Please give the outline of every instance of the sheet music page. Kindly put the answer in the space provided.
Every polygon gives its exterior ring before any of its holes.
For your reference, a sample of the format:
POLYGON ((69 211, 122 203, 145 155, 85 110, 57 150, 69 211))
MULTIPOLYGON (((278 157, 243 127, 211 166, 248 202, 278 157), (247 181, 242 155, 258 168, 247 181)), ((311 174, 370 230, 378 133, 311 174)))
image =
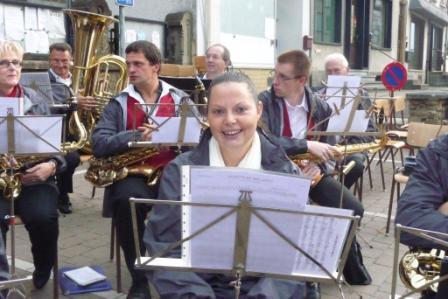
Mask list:
POLYGON ((13 110, 13 115, 15 116, 19 115, 23 115, 23 98, 22 98, 1 97, 0 98, 0 117, 6 117, 8 108, 12 108, 13 110))
MULTIPOLYGON (((251 191, 252 205, 257 206, 298 210, 302 210, 307 202, 310 183, 309 179, 302 178, 298 176, 236 168, 195 167, 183 166, 182 171, 182 184, 184 192, 183 200, 199 203, 232 204, 238 204, 241 190, 251 191)), ((233 257, 235 238, 236 212, 218 224, 192 239, 184 249, 189 251, 190 263, 192 267, 211 269, 231 269, 233 265, 233 257)), ((267 229, 265 225, 253 220, 252 216, 250 239, 249 252, 254 255, 248 261, 248 267, 259 269, 266 269, 269 262, 261 261, 259 254, 264 257, 271 254, 264 250, 259 250, 263 244, 272 244, 278 242, 278 238, 266 233, 267 229)), ((183 209, 183 237, 190 235, 232 208, 198 207, 185 207, 183 209)), ((294 258, 294 251, 288 252, 277 250, 273 259, 276 261, 268 266, 286 267, 290 274, 292 269, 291 262, 294 258)), ((282 232, 296 239, 297 235, 291 232, 291 227, 297 229, 297 223, 291 221, 286 225, 280 228, 282 232)), ((283 214, 268 215, 274 220, 289 218, 283 214)))
POLYGON ((22 117, 18 117, 15 121, 14 129, 15 135, 15 150, 17 154, 51 153, 58 153, 61 148, 61 142, 63 118, 62 116, 24 116, 22 117))
MULTIPOLYGON (((333 115, 329 120, 326 132, 344 132, 350 115, 351 109, 344 108, 346 109, 340 110, 340 115, 333 115)), ((355 110, 353 120, 348 132, 364 132, 368 129, 369 118, 365 110, 355 110)))
MULTIPOLYGON (((181 121, 181 117, 151 117, 151 119, 155 124, 155 125, 159 126, 157 130, 152 132, 152 142, 157 144, 172 143, 178 143, 178 136, 180 128, 181 121)), ((202 127, 198 120, 194 117, 186 117, 185 132, 184 136, 183 143, 190 143, 197 144, 199 143, 202 127)))
POLYGON ((350 106, 350 110, 353 102, 354 98, 358 93, 359 88, 361 83, 361 76, 353 76, 329 75, 328 79, 326 91, 326 101, 334 111, 334 107, 335 105, 338 109, 342 109, 341 105, 344 101, 342 98, 343 92, 343 88, 346 83, 347 86, 345 104, 350 106))
MULTIPOLYGON (((326 132, 344 132, 356 97, 358 95, 361 82, 361 76, 339 76, 330 75, 328 78, 328 87, 326 91, 326 101, 335 113, 337 107, 338 114, 334 114, 329 120, 328 126, 326 132), (342 98, 343 92, 343 88, 345 84, 348 86, 345 99, 342 98)), ((369 118, 365 111, 361 110, 356 110, 354 116, 353 121, 349 130, 351 132, 365 132, 367 129, 369 118)))
MULTIPOLYGON (((335 275, 340 256, 344 247, 344 243, 348 233, 350 225, 350 220, 316 216, 312 215, 301 215, 301 225, 298 231, 298 246, 318 261, 331 273, 335 275)), ((329 276, 310 260, 299 252, 297 252, 294 264, 294 270, 293 274, 313 276, 327 277, 329 276)), ((351 216, 353 212, 352 210, 341 209, 310 205, 307 205, 305 211, 308 212, 346 216, 351 216)))

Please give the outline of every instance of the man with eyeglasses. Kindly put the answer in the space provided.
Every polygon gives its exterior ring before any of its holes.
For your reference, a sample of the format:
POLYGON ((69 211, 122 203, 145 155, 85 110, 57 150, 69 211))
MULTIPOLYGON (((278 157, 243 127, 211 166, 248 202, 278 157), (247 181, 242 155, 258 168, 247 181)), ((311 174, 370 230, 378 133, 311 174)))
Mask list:
MULTIPOLYGON (((305 52, 298 50, 292 50, 279 55, 276 62, 273 83, 269 90, 260 93, 259 97, 263 104, 262 120, 267 130, 271 133, 274 140, 284 148, 288 155, 294 155, 309 152, 324 162, 334 157, 335 148, 326 143, 332 140, 328 137, 323 137, 318 141, 306 135, 308 131, 325 131, 332 111, 328 104, 324 102, 314 95, 307 85, 310 73, 311 62, 305 52)), ((340 194, 343 193, 342 208, 353 210, 355 215, 362 217, 364 210, 361 203, 357 200, 349 190, 337 182, 331 175, 326 173, 325 163, 318 163, 309 162, 300 166, 305 174, 311 177, 322 176, 320 180, 310 191, 309 197, 316 203, 323 206, 340 207, 340 194)), ((371 283, 371 278, 363 264, 359 245, 355 240, 350 251, 344 271, 344 276, 347 282, 353 285, 365 285, 371 283)), ((315 284, 309 284, 310 298, 320 298, 319 291, 315 284)))
MULTIPOLYGON (((65 159, 59 156, 55 156, 33 165, 26 165, 26 169, 20 174, 22 189, 18 197, 14 202, 16 214, 20 216, 29 234, 34 265, 33 282, 37 289, 44 287, 50 276, 56 256, 58 233, 58 221, 57 204, 58 191, 55 182, 55 175, 65 169, 65 159)), ((48 104, 37 95, 34 91, 19 84, 22 67, 23 49, 18 43, 7 41, 0 41, 0 97, 23 98, 24 114, 29 115, 46 115, 51 113, 48 104)), ((6 234, 9 228, 8 216, 11 211, 11 200, 4 197, 3 192, 0 192, 0 226, 3 239, 6 240, 6 234)))
MULTIPOLYGON (((72 76, 70 72, 70 68, 72 63, 72 49, 70 45, 66 43, 53 43, 49 49, 49 62, 50 68, 48 72, 52 89, 53 99, 54 104, 69 104, 69 99, 74 96, 73 92, 71 88, 72 84, 72 76)), ((66 214, 72 213, 72 205, 68 194, 73 192, 73 175, 80 162, 80 152, 74 151, 65 156, 67 167, 65 172, 57 176, 57 184, 60 192, 58 200, 58 208, 61 213, 66 214)), ((79 109, 90 110, 96 106, 95 101, 93 97, 85 97, 79 95, 76 97, 79 109)), ((68 114, 68 108, 51 107, 52 114, 68 114)), ((67 136, 70 141, 73 137, 67 131, 67 136)), ((71 115, 67 115, 68 120, 71 115)))
MULTIPOLYGON (((95 157, 104 158, 129 151, 128 143, 136 136, 140 141, 150 141, 155 127, 148 120, 149 116, 169 117, 178 115, 178 107, 174 105, 179 103, 187 94, 159 79, 159 75, 161 68, 161 55, 159 50, 153 43, 146 41, 135 41, 127 46, 125 51, 130 85, 107 104, 92 135, 92 146, 95 157), (145 104, 164 104, 159 106, 140 106, 145 104)), ((158 185, 148 186, 146 177, 142 175, 129 175, 124 179, 116 181, 105 189, 103 215, 107 217, 112 216, 124 255, 127 266, 132 278, 132 285, 126 298, 151 298, 147 279, 144 271, 134 269, 136 254, 132 227, 129 197, 144 198, 157 198, 158 185)), ((175 152, 168 148, 159 148, 159 153, 141 162, 141 167, 159 170, 175 157, 175 152)), ((144 221, 151 207, 143 205, 137 205, 137 220, 140 249, 142 255, 145 251, 142 240, 145 227, 144 221)))

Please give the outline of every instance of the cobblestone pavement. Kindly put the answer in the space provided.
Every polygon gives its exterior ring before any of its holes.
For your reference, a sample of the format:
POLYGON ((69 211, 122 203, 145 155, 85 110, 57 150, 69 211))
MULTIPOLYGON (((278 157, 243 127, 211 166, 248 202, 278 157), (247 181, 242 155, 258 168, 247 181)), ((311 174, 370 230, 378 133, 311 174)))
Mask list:
MULTIPOLYGON (((73 298, 126 298, 125 293, 116 293, 115 263, 109 259, 111 221, 101 217, 102 200, 103 190, 97 190, 95 197, 91 198, 92 187, 83 178, 84 167, 80 167, 75 176, 75 193, 71 196, 74 210, 73 214, 60 217, 59 258, 59 267, 68 266, 100 265, 104 269, 109 280, 112 284, 114 291, 99 293, 73 296, 73 298)), ((386 191, 382 189, 381 184, 379 166, 372 166, 373 184, 373 189, 370 189, 367 175, 364 176, 364 192, 363 201, 366 212, 358 236, 359 241, 363 249, 364 261, 373 278, 373 282, 370 286, 348 287, 343 288, 346 298, 389 298, 392 278, 393 244, 393 235, 385 236, 386 218, 392 172, 391 162, 385 162, 386 191)), ((23 226, 17 226, 16 236, 17 274, 21 277, 31 274, 33 269, 28 236, 23 226)), ((329 284, 322 284, 322 298, 340 298, 338 288, 329 284)), ((32 291, 32 298, 52 298, 52 290, 53 284, 51 280, 44 289, 32 291)), ((126 293, 130 286, 130 278, 122 260, 122 290, 126 293)), ((400 281, 398 291, 401 295, 405 292, 403 287, 400 281)), ((72 296, 59 296, 63 298, 72 298, 72 296)), ((8 235, 8 243, 10 240, 10 235, 8 235)), ((12 247, 8 244, 8 250, 12 247)), ((401 252, 406 248, 402 247, 401 252)))

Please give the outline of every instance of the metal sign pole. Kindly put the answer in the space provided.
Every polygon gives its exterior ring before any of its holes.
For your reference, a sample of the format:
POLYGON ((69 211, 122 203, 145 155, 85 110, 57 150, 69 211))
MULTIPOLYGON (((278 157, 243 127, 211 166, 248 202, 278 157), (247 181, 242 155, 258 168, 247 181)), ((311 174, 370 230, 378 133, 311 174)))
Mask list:
POLYGON ((119 35, 120 39, 119 48, 119 56, 124 57, 125 51, 125 21, 124 10, 124 6, 120 5, 119 8, 119 35))

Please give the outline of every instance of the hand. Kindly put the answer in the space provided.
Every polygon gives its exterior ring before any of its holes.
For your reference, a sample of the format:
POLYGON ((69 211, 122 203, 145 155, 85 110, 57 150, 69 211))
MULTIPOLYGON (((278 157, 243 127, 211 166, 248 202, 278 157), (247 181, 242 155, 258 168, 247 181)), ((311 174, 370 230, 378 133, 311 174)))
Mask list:
POLYGON ((337 150, 335 147, 325 143, 314 141, 307 141, 308 151, 319 158, 324 162, 328 160, 336 158, 335 157, 335 152, 337 152, 337 150))
POLYGON ((152 137, 152 132, 156 130, 157 127, 153 124, 148 124, 144 123, 143 126, 137 128, 137 130, 141 132, 141 140, 144 141, 151 141, 152 137))
POLYGON ((443 203, 439 208, 438 211, 443 214, 443 215, 448 216, 448 202, 443 203))
POLYGON ((76 97, 77 102, 78 106, 79 109, 84 110, 90 111, 98 106, 97 102, 94 97, 90 96, 83 96, 79 94, 76 97))
POLYGON ((300 167, 304 175, 310 177, 310 178, 314 178, 316 176, 321 174, 321 170, 316 163, 310 162, 309 163, 303 164, 300 167))
POLYGON ((22 175, 21 180, 24 185, 30 184, 38 182, 42 182, 46 181, 49 177, 55 173, 55 167, 54 163, 50 162, 44 162, 36 165, 26 170, 25 174, 22 175))

